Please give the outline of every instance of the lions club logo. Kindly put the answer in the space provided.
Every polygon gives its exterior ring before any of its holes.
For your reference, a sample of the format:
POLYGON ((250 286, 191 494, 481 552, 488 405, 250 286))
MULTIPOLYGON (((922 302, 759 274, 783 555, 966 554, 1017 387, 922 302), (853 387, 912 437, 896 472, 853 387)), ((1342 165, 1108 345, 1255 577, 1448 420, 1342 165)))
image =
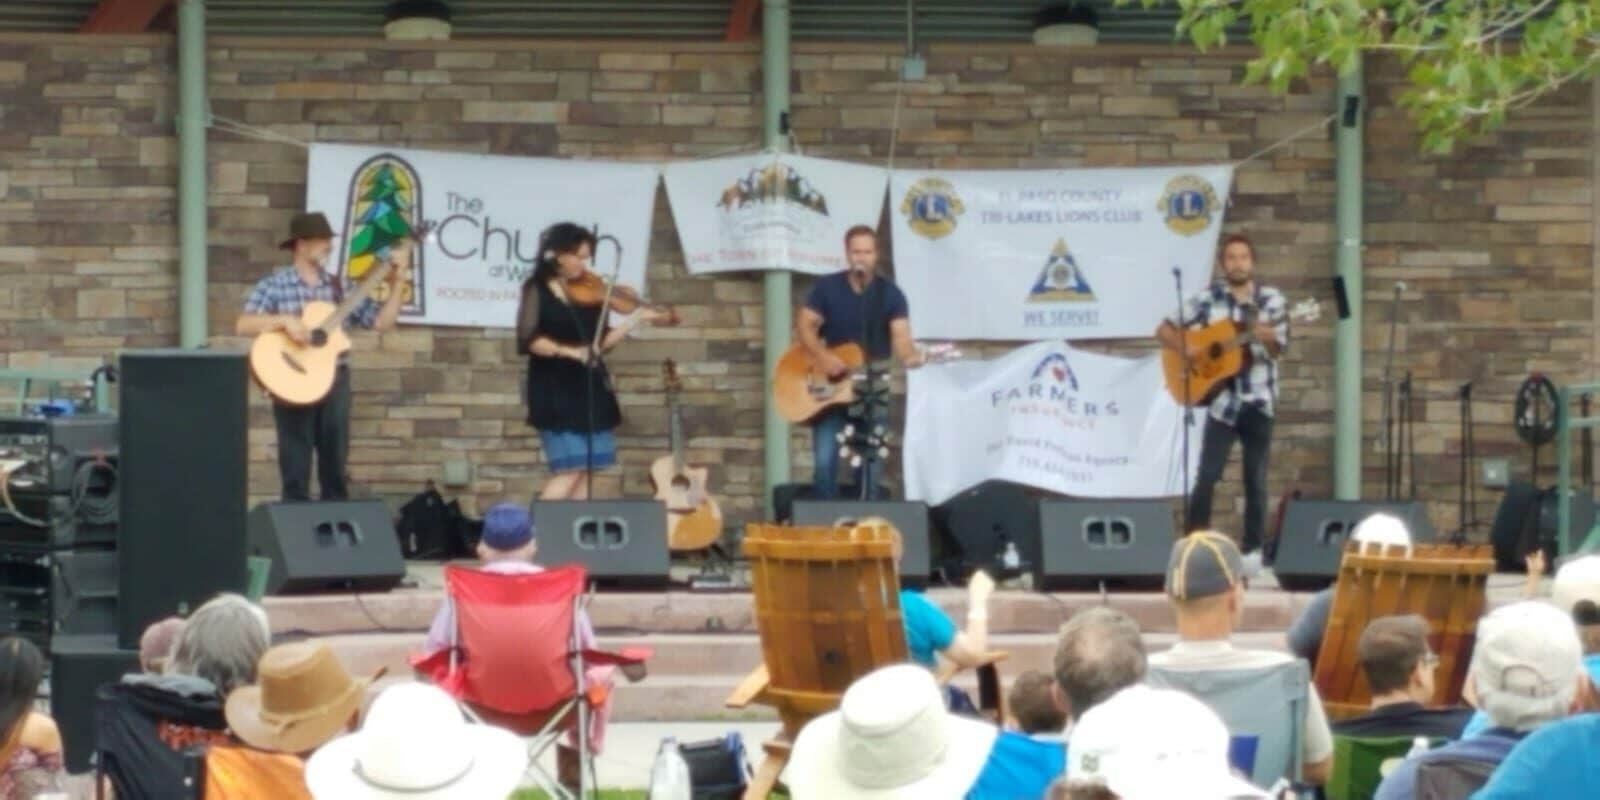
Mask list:
POLYGON ((1182 175, 1168 182, 1158 203, 1158 210, 1164 214, 1167 226, 1176 233, 1186 236, 1198 234, 1208 228, 1221 203, 1212 186, 1207 180, 1195 175, 1182 175))
POLYGON ((1073 391, 1078 391, 1078 382, 1065 356, 1060 353, 1052 353, 1041 360, 1032 373, 1029 381, 1037 381, 1046 376, 1058 384, 1068 383, 1073 391))
POLYGON ((951 184, 943 179, 930 177, 921 179, 911 186, 901 204, 900 211, 908 217, 908 224, 914 232, 928 239, 938 239, 951 233, 956 227, 958 218, 966 209, 951 184))
POLYGON ((1095 297, 1083 271, 1069 250, 1064 240, 1058 238, 1037 280, 1030 290, 1027 302, 1062 302, 1093 301, 1095 297))

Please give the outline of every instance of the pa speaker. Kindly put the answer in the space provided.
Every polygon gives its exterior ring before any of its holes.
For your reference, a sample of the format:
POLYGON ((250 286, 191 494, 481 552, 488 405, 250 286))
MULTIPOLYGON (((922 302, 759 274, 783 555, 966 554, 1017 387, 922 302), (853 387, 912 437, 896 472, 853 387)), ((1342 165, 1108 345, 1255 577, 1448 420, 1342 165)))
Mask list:
POLYGON ((140 671, 138 649, 119 649, 115 633, 96 636, 65 635, 56 637, 52 642, 50 680, 50 712, 61 733, 65 755, 65 766, 68 773, 81 774, 90 771, 95 747, 95 708, 97 688, 119 681, 123 675, 140 671))
POLYGON ((553 566, 574 563, 584 565, 592 581, 609 585, 642 588, 658 588, 667 585, 669 572, 665 505, 655 500, 608 500, 604 501, 535 501, 532 507, 540 561, 553 566))
POLYGON ((988 481, 961 493, 933 509, 931 517, 940 554, 939 563, 946 573, 963 581, 975 568, 999 572, 1034 571, 1041 562, 1038 508, 1040 502, 1021 485, 1002 481, 988 481), (1012 547, 1020 558, 1014 568, 1006 564, 1005 552, 1012 547))
POLYGON ((400 583, 406 572, 393 522, 385 505, 380 500, 316 502, 267 502, 253 508, 248 521, 249 554, 272 559, 266 589, 269 594, 285 594, 331 591, 387 591, 400 583))
MULTIPOLYGON (((808 483, 788 483, 774 486, 772 490, 772 500, 776 521, 785 524, 794 524, 794 506, 797 501, 810 500, 820 500, 816 495, 814 484, 808 483)), ((840 485, 834 500, 862 500, 860 488, 854 485, 840 485)), ((891 494, 887 488, 880 485, 875 487, 871 500, 882 501, 890 500, 891 494)))
POLYGON ((1108 582, 1143 588, 1162 586, 1174 539, 1172 508, 1167 502, 1158 500, 1047 500, 1040 503, 1042 561, 1040 584, 1045 588, 1082 588, 1108 582))
POLYGON ((1317 590, 1331 585, 1336 578, 1345 545, 1357 525, 1372 514, 1385 513, 1398 517, 1407 524, 1413 544, 1432 543, 1436 537, 1423 503, 1410 501, 1375 502, 1296 499, 1289 502, 1279 540, 1273 571, 1282 587, 1294 591, 1317 590))
POLYGON ((880 517, 886 519, 901 533, 903 552, 899 567, 902 584, 920 588, 928 585, 931 565, 928 530, 928 508, 920 502, 864 501, 834 500, 827 501, 803 500, 793 503, 793 524, 833 526, 842 520, 858 520, 869 517, 880 517))

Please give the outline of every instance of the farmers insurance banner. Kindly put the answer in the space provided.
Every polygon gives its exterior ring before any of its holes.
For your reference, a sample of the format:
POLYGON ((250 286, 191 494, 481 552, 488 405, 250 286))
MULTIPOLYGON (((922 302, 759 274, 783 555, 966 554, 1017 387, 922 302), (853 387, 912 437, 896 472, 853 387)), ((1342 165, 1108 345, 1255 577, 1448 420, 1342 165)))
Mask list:
POLYGON ((876 228, 881 214, 886 177, 882 168, 784 154, 760 153, 751 155, 668 164, 661 170, 690 273, 784 269, 815 275, 845 268, 843 237, 848 228, 861 223, 876 228))
POLYGON ((555 222, 572 221, 596 231, 601 240, 595 257, 595 268, 609 275, 621 257, 620 281, 639 288, 644 275, 658 170, 656 166, 378 148, 314 143, 309 157, 306 208, 325 213, 339 236, 328 269, 358 282, 398 234, 431 222, 434 234, 418 251, 401 321, 431 325, 513 327, 521 283, 532 270, 542 230, 555 222))
MULTIPOLYGON (((1181 445, 1182 411, 1164 389, 1158 356, 1130 359, 1076 350, 1060 342, 1042 342, 1021 347, 998 359, 929 365, 909 373, 904 472, 907 498, 937 504, 984 480, 1002 479, 1070 495, 1107 498, 1144 498, 1182 494, 1181 445)), ((1196 411, 1190 459, 1197 464, 1203 411, 1196 411)))
POLYGON ((909 299, 914 329, 920 337, 1009 340, 1147 337, 1177 306, 1172 268, 1181 270, 1185 294, 1197 291, 1209 281, 1232 172, 1232 166, 1030 171, 894 171, 890 194, 896 279, 909 299))

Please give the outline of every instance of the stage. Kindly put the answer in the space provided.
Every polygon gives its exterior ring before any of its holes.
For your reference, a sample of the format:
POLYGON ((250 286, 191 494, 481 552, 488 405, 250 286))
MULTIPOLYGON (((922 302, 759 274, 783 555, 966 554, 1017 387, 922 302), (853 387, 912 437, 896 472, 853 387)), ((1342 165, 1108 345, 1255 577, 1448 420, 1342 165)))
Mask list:
MULTIPOLYGON (((656 592, 599 591, 594 597, 590 611, 603 647, 644 644, 656 651, 646 681, 618 686, 614 718, 621 721, 764 720, 776 718, 763 706, 733 712, 722 703, 737 681, 761 662, 751 598, 747 591, 701 592, 678 589, 656 592)), ((441 564, 411 561, 405 587, 385 594, 338 594, 265 598, 277 642, 316 637, 331 644, 351 671, 365 675, 387 666, 387 682, 409 676, 408 655, 420 647, 431 619, 443 601, 441 564)), ((1079 609, 1105 602, 1137 619, 1152 652, 1169 646, 1176 638, 1167 601, 1161 592, 1041 593, 1003 587, 996 591, 990 607, 990 648, 1011 653, 1001 672, 1006 679, 1026 669, 1050 670, 1058 626, 1079 609)), ((1283 633, 1312 595, 1280 590, 1268 572, 1251 581, 1242 628, 1235 640, 1239 646, 1280 650, 1286 647, 1283 633)), ((1519 575, 1494 575, 1490 581, 1490 607, 1517 599, 1524 579, 1519 575)), ((928 594, 956 620, 964 619, 965 591, 938 587, 928 594)), ((693 574, 674 569, 676 578, 693 574)))

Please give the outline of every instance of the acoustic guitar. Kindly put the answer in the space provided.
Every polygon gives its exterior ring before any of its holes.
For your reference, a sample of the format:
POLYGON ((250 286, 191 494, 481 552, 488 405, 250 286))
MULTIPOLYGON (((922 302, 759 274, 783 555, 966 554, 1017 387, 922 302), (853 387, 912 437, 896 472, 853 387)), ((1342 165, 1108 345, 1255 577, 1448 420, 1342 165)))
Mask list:
POLYGON ((651 465, 650 476, 656 492, 655 497, 663 502, 667 511, 669 549, 674 552, 703 550, 716 542, 722 533, 722 513, 718 504, 707 492, 708 468, 689 466, 685 461, 680 403, 681 383, 673 360, 667 359, 663 367, 669 417, 669 438, 671 454, 658 457, 651 465))
MULTIPOLYGON (((1166 387, 1175 401, 1182 405, 1197 406, 1209 404, 1232 378, 1248 369, 1252 360, 1250 345, 1256 341, 1254 333, 1256 314, 1252 309, 1244 321, 1222 320, 1203 327, 1188 329, 1185 334, 1191 356, 1187 358, 1175 347, 1162 347, 1161 352, 1166 387), (1187 386, 1185 380, 1186 366, 1188 373, 1187 386)), ((1285 316, 1295 322, 1314 322, 1321 314, 1320 304, 1314 299, 1307 299, 1295 305, 1285 316)))
POLYGON ((307 303, 299 318, 311 334, 306 345, 297 344, 283 330, 267 331, 256 336, 250 350, 249 361, 252 373, 258 383, 278 401, 291 405, 310 405, 322 400, 333 387, 340 356, 351 349, 351 342, 343 327, 344 320, 376 290, 394 268, 393 260, 385 259, 374 265, 356 288, 349 292, 338 306, 322 301, 307 303))
MULTIPOLYGON (((785 352, 776 365, 772 389, 775 403, 781 416, 793 424, 806 423, 827 409, 838 406, 848 406, 857 400, 856 385, 867 377, 860 369, 867 363, 861 347, 853 343, 844 343, 828 349, 848 367, 846 373, 832 378, 816 366, 815 360, 803 344, 796 343, 785 352)), ((936 343, 921 347, 925 365, 963 359, 965 355, 952 343, 936 343)))

